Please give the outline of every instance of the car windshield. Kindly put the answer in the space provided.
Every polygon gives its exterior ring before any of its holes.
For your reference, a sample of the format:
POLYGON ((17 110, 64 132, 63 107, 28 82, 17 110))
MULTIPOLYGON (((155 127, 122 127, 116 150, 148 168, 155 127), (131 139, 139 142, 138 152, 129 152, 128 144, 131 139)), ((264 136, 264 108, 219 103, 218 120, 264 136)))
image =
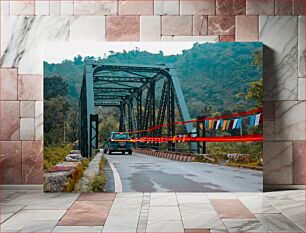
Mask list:
POLYGON ((122 139, 120 140, 126 140, 130 139, 130 138, 129 134, 124 134, 117 133, 113 134, 112 138, 118 140, 122 139))

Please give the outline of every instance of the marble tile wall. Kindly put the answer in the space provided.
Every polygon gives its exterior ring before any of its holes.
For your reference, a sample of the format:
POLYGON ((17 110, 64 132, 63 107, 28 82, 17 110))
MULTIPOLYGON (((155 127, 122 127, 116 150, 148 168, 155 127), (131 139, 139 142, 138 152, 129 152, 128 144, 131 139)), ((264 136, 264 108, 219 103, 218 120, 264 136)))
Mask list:
POLYGON ((208 19, 208 35, 235 35, 235 16, 231 16, 223 15, 221 16, 209 16, 208 19))
POLYGON ((118 11, 119 15, 152 15, 154 6, 153 0, 141 0, 143 1, 135 0, 119 0, 118 3, 118 11))
POLYGON ((305 55, 306 57, 305 50, 305 16, 298 16, 298 77, 301 78, 305 78, 305 55))
POLYGON ((43 180, 43 142, 41 141, 23 141, 22 144, 22 183, 25 184, 41 184, 43 180))
POLYGON ((74 1, 74 15, 116 15, 118 11, 118 1, 116 0, 106 0, 104 1, 74 1))
POLYGON ((22 152, 21 145, 21 141, 7 141, 1 140, 0 143, 0 150, 1 158, 0 156, 1 179, 1 183, 4 184, 22 184, 21 178, 22 176, 21 172, 22 170, 22 158, 21 156, 22 152))
POLYGON ((106 41, 139 41, 140 35, 140 17, 138 16, 107 16, 106 21, 106 41))
POLYGON ((192 35, 192 16, 163 16, 162 19, 162 35, 165 36, 185 36, 192 35))
POLYGON ((293 184, 293 153, 292 142, 289 141, 285 142, 283 141, 279 142, 273 141, 275 142, 265 142, 264 149, 264 162, 265 166, 264 167, 263 179, 265 184, 293 184))
POLYGON ((159 0, 155 0, 154 3, 154 14, 157 15, 179 15, 179 5, 180 0, 163 0, 165 1, 159 0))
POLYGON ((264 100, 297 100, 297 64, 298 66, 297 57, 298 41, 297 18, 296 16, 259 16, 259 27, 260 31, 259 36, 260 41, 264 41, 266 55, 264 58, 264 72, 266 77, 264 81, 265 89, 265 93, 264 100))
POLYGON ((259 35, 258 32, 259 27, 258 26, 258 16, 246 16, 242 15, 244 16, 237 16, 236 19, 236 34, 235 32, 236 37, 236 41, 243 42, 257 41, 259 39, 258 36, 259 35))
POLYGON ((161 17, 156 15, 151 15, 149 16, 140 16, 140 41, 160 41, 161 29, 161 17))
POLYGON ((304 152, 303 147, 305 140, 305 64, 304 60, 305 50, 305 16, 288 16, 294 13, 284 10, 293 4, 285 1, 274 2, 279 7, 274 9, 278 16, 259 16, 259 40, 263 42, 265 46, 264 51, 264 85, 265 89, 264 98, 266 102, 266 106, 263 110, 270 108, 267 112, 265 119, 264 126, 265 131, 264 136, 264 183, 266 186, 279 184, 289 184, 296 185, 305 184, 304 167, 304 152))
POLYGON ((77 16, 75 17, 70 19, 70 41, 82 41, 86 40, 101 41, 105 41, 105 29, 106 17, 104 16, 77 16))
POLYGON ((244 0, 217 0, 216 3, 216 14, 219 15, 245 15, 246 13, 246 1, 244 0))
POLYGON ((0 166, 6 171, 1 183, 21 184, 41 182, 43 131, 43 109, 42 46, 45 41, 203 41, 211 42, 264 41, 264 83, 265 87, 264 110, 264 185, 305 184, 303 167, 305 136, 305 13, 304 0, 138 0, 98 0, 94 1, 72 0, 1 0, 1 35, 0 111, 0 166))

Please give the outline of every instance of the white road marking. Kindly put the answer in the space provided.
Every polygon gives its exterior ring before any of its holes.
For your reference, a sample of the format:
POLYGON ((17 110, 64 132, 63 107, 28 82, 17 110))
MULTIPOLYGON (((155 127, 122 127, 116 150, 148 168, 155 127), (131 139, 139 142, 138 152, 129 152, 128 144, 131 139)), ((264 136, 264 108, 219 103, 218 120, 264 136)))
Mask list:
POLYGON ((115 192, 122 192, 122 185, 120 176, 116 168, 113 163, 108 160, 108 161, 113 173, 115 186, 115 192))

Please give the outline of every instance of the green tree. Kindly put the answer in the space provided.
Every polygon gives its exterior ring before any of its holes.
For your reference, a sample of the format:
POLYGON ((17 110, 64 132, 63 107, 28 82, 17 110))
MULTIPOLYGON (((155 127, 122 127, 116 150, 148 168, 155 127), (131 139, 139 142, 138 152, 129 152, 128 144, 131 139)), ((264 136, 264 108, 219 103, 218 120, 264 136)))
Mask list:
POLYGON ((50 77, 45 77, 44 80, 44 98, 47 99, 53 98, 57 96, 66 96, 68 92, 68 87, 67 83, 65 83, 61 77, 57 76, 54 76, 50 77))
POLYGON ((262 69, 263 65, 263 52, 261 48, 260 50, 258 50, 254 51, 253 57, 254 56, 252 64, 258 68, 258 69, 262 69))
POLYGON ((248 91, 244 96, 244 97, 247 101, 252 100, 254 101, 255 107, 260 108, 258 107, 262 107, 263 93, 263 81, 262 79, 254 82, 250 82, 248 91))
POLYGON ((109 115, 109 116, 103 119, 99 125, 99 136, 102 141, 101 142, 106 139, 108 134, 113 131, 118 131, 119 124, 118 123, 118 122, 113 115, 109 115))
MULTIPOLYGON (((259 80, 262 76, 262 69, 254 65, 261 63, 259 62, 253 64, 254 56, 260 57, 260 52, 262 49, 262 43, 254 43, 239 43, 241 44, 229 43, 213 44, 209 43, 201 44, 195 43, 191 49, 186 49, 182 54, 172 55, 169 56, 162 53, 153 53, 137 50, 121 52, 112 51, 104 56, 98 61, 108 63, 149 64, 174 64, 176 68, 178 78, 181 84, 183 92, 185 98, 192 118, 203 114, 202 107, 208 105, 212 106, 211 112, 222 112, 226 109, 232 109, 236 107, 237 102, 246 109, 254 108, 252 101, 247 101, 241 98, 237 100, 234 96, 239 93, 246 93, 248 88, 248 83, 259 80)), ((46 77, 59 76, 68 84, 68 97, 78 104, 82 78, 84 69, 83 64, 80 64, 80 59, 78 56, 72 61, 67 60, 59 64, 51 64, 45 63, 44 69, 46 77)), ((157 85, 156 89, 161 88, 157 85)))
POLYGON ((98 108, 97 107, 96 112, 99 116, 99 127, 98 125, 99 133, 99 141, 100 147, 104 142, 110 132, 119 130, 119 110, 116 108, 98 108))
POLYGON ((74 57, 73 61, 75 65, 80 65, 84 64, 83 61, 83 60, 82 56, 78 55, 77 57, 74 57))
POLYGON ((57 145, 63 143, 64 137, 64 128, 66 131, 66 121, 70 107, 70 105, 68 101, 65 97, 61 96, 57 96, 57 97, 50 98, 49 100, 45 100, 44 105, 44 121, 45 143, 48 144, 53 144, 57 145))
MULTIPOLYGON (((262 78, 256 81, 248 83, 248 89, 247 93, 240 94, 236 95, 239 97, 243 97, 246 101, 253 101, 254 103, 254 107, 258 107, 256 108, 262 107, 263 93, 263 80, 262 78)), ((263 64, 263 54, 262 50, 255 50, 253 54, 253 58, 252 65, 262 72, 263 64)))

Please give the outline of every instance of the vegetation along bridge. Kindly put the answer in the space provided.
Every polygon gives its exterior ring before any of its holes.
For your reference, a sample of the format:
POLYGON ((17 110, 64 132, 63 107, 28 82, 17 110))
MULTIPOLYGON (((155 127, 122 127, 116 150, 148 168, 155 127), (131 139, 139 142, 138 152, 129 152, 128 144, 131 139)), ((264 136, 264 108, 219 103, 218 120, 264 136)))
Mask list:
POLYGON ((117 107, 120 111, 119 132, 129 132, 135 145, 140 148, 145 147, 174 151, 178 149, 177 143, 181 144, 180 150, 185 150, 191 152, 200 152, 205 153, 205 141, 258 141, 262 140, 262 135, 258 134, 245 136, 239 135, 236 136, 210 137, 205 136, 205 129, 219 129, 223 130, 232 129, 238 129, 242 127, 241 117, 250 116, 250 126, 258 125, 262 123, 262 118, 261 109, 256 109, 251 111, 212 118, 207 118, 203 116, 191 120, 183 93, 174 66, 166 64, 152 65, 108 64, 103 63, 93 60, 86 60, 84 70, 80 99, 80 148, 84 156, 91 156, 98 147, 98 116, 95 112, 95 107, 99 106, 104 107, 117 107))

